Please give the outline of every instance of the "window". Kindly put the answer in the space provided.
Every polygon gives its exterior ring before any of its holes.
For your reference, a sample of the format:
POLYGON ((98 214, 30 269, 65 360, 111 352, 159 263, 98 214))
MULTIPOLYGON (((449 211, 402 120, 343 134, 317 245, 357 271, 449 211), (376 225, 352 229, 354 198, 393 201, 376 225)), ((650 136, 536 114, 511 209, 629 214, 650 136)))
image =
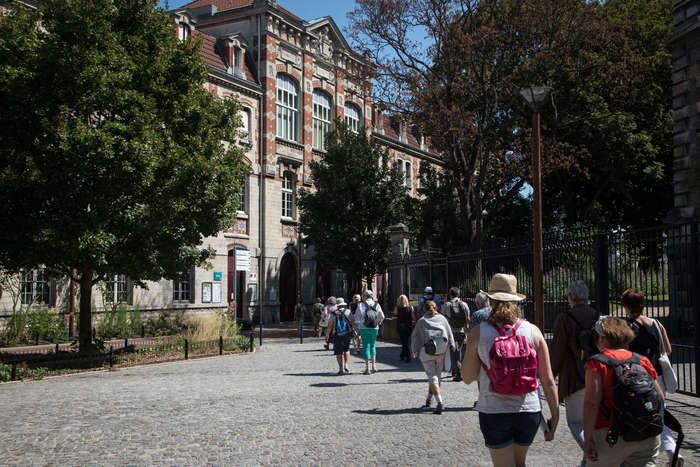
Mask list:
POLYGON ((321 150, 325 149, 325 138, 330 129, 331 123, 331 112, 332 102, 330 97, 321 91, 315 90, 313 94, 313 147, 321 150))
POLYGON ((402 160, 403 159, 396 159, 396 165, 403 174, 404 180, 404 186, 408 187, 412 187, 412 166, 411 162, 402 160))
POLYGON ((251 113, 249 109, 245 108, 238 111, 241 119, 241 129, 240 127, 241 140, 246 142, 250 142, 250 125, 251 113))
POLYGON ((234 70, 240 70, 241 68, 241 49, 238 47, 233 47, 232 53, 233 55, 233 64, 234 70))
POLYGON ((360 128, 360 111, 358 107, 351 103, 345 104, 345 111, 344 120, 349 130, 355 133, 358 133, 360 128))
POLYGON ((48 278, 45 269, 39 269, 22 273, 21 282, 21 300, 22 304, 30 305, 34 303, 40 303, 48 305, 50 297, 48 278))
POLYGON ((128 282, 126 276, 122 274, 114 274, 105 283, 103 298, 105 304, 112 303, 128 303, 128 282))
POLYGON ((282 214, 281 212, 282 217, 293 219, 294 217, 295 177, 292 172, 284 172, 282 179, 282 214))
POLYGON ((239 195, 240 196, 238 208, 237 207, 238 212, 247 213, 248 211, 248 200, 249 196, 248 192, 249 188, 249 183, 248 176, 247 174, 243 176, 241 187, 241 191, 239 195))
POLYGON ((192 296, 191 293, 192 272, 188 272, 181 275, 173 281, 173 301, 191 301, 192 296))
POLYGON ((183 42, 190 38, 190 28, 188 24, 182 22, 178 24, 178 36, 179 40, 183 42))
POLYGON ((289 140, 294 141, 298 141, 298 86, 294 80, 288 76, 284 75, 277 75, 277 136, 289 140))

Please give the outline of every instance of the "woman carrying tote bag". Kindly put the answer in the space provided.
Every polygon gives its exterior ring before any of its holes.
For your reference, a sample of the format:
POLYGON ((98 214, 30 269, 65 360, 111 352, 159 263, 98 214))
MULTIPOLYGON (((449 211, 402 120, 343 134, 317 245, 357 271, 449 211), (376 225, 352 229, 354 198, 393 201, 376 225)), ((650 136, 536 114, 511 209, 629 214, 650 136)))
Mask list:
POLYGON ((427 301, 423 306, 424 314, 417 322, 411 336, 411 349, 413 358, 419 357, 428 378, 429 389, 427 398, 423 407, 427 408, 431 406, 433 395, 438 402, 434 413, 441 414, 443 410, 443 401, 440 391, 440 377, 443 371, 445 359, 448 350, 455 348, 455 341, 449 323, 445 317, 438 313, 438 307, 434 301, 427 301))

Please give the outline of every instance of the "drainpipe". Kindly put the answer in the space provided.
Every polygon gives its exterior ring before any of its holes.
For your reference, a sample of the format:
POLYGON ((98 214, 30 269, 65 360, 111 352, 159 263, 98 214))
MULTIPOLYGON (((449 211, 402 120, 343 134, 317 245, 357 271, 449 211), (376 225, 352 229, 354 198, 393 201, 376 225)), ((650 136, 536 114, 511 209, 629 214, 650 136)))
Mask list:
POLYGON ((264 66, 261 60, 262 41, 261 26, 261 15, 257 14, 257 23, 258 49, 257 53, 258 75, 259 84, 262 86, 262 93, 259 103, 259 124, 258 122, 259 144, 260 174, 259 187, 259 231, 260 253, 258 268, 259 284, 258 297, 259 319, 259 345, 262 346, 263 340, 263 317, 264 311, 265 281, 264 269, 265 251, 265 180, 266 176, 265 169, 266 162, 265 151, 265 137, 264 118, 266 95, 265 85, 263 84, 262 73, 264 71, 264 66))

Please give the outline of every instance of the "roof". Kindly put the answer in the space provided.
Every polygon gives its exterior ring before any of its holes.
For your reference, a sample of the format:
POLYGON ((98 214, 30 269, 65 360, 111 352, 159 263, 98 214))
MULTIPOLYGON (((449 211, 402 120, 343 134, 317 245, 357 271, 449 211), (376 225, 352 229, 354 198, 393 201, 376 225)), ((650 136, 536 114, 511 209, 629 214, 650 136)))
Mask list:
POLYGON ((211 5, 215 6, 218 12, 235 9, 249 7, 254 5, 254 0, 195 0, 182 6, 181 8, 188 9, 192 9, 211 5))
MULTIPOLYGON (((202 43, 199 50, 202 57, 207 65, 218 70, 226 72, 228 71, 228 67, 222 53, 218 50, 216 38, 206 33, 196 29, 195 28, 192 32, 193 37, 202 37, 202 43)), ((246 81, 257 84, 257 80, 249 59, 247 52, 243 65, 243 74, 246 81)))
MULTIPOLYGON (((392 115, 388 114, 383 115, 382 133, 385 138, 421 151, 425 151, 425 149, 421 147, 420 141, 409 126, 406 130, 406 141, 402 142, 400 138, 400 116, 395 114, 392 115)), ((433 149, 429 149, 427 152, 434 153, 433 149)))

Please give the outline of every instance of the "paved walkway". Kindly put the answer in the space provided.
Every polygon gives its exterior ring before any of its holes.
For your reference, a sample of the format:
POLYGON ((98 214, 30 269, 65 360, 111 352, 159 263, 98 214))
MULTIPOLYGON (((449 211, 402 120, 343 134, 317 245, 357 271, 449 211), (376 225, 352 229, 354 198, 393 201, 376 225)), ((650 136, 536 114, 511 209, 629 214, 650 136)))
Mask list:
MULTIPOLYGON (((472 408, 477 388, 449 381, 444 383, 446 410, 440 417, 416 408, 423 402, 427 384, 418 362, 407 364, 398 362, 399 348, 393 344, 379 343, 379 373, 369 376, 360 375, 364 364, 353 355, 352 375, 336 376, 335 360, 318 339, 307 339, 304 344, 286 339, 268 342, 253 355, 234 355, 130 368, 111 372, 92 373, 0 385, 0 464, 5 465, 291 465, 363 464, 392 465, 490 465, 478 426, 477 414, 472 408)), ((576 465, 580 454, 563 423, 554 442, 546 444, 539 433, 528 457, 530 466, 576 465)), ((692 451, 685 451, 692 465, 700 465, 700 457, 692 457, 692 451)))

